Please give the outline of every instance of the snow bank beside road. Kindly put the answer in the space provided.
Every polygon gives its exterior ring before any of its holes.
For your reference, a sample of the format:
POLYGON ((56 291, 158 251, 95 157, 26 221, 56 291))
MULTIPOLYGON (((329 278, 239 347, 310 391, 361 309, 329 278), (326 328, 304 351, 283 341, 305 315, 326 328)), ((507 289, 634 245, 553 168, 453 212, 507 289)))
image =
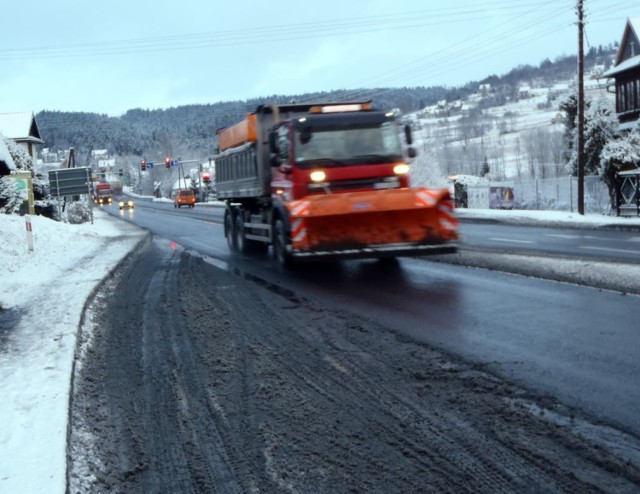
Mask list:
POLYGON ((74 225, 61 223, 39 216, 32 217, 34 251, 28 253, 25 218, 11 215, 0 215, 0 257, 4 267, 0 282, 0 407, 0 492, 64 492, 66 485, 66 437, 70 382, 78 328, 86 300, 97 285, 147 235, 144 231, 96 209, 94 223, 74 225))
MULTIPOLYGON (((470 267, 501 271, 527 276, 576 284, 625 293, 640 294, 640 266, 593 260, 573 259, 488 252, 479 252, 462 248, 456 255, 431 257, 430 260, 470 267)), ((624 229, 640 232, 640 218, 622 218, 594 214, 582 215, 576 213, 549 211, 504 210, 456 209, 456 214, 460 221, 496 222, 509 224, 545 227, 559 227, 589 229, 624 229)))
POLYGON ((454 211, 460 220, 471 220, 499 222, 532 226, 550 227, 561 226, 579 228, 597 228, 606 227, 635 229, 640 230, 640 218, 619 217, 594 214, 581 215, 573 212, 551 211, 517 210, 477 209, 458 208, 454 211))

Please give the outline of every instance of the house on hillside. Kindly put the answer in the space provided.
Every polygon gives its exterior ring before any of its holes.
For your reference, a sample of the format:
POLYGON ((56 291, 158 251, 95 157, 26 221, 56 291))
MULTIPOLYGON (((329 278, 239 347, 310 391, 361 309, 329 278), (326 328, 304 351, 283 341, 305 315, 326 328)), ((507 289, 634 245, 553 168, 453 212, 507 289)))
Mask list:
POLYGON ((115 166, 115 159, 110 156, 107 149, 98 149, 91 152, 92 161, 94 162, 97 169, 102 170, 112 170, 115 166))
POLYGON ((620 123, 619 130, 632 129, 636 124, 640 115, 640 17, 628 18, 613 67, 604 73, 602 77, 615 79, 616 111, 620 123))
POLYGON ((529 85, 525 84, 523 84, 518 87, 518 99, 526 99, 531 97, 532 95, 532 89, 529 85))
POLYGON ((17 112, 15 113, 0 113, 0 132, 6 137, 11 139, 24 149, 31 157, 35 162, 37 155, 37 150, 36 146, 43 145, 44 141, 41 138, 39 129, 33 112, 17 112))

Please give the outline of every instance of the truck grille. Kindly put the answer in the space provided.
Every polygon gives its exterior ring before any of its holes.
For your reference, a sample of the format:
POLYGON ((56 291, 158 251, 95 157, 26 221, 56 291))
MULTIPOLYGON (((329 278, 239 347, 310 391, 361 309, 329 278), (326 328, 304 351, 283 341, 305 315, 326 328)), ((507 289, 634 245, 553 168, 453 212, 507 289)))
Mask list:
POLYGON ((338 191, 357 190, 362 189, 366 190, 377 189, 387 189, 398 188, 400 187, 400 183, 397 177, 368 177, 370 178, 343 180, 309 184, 308 188, 312 192, 326 191, 327 189, 331 191, 338 191))

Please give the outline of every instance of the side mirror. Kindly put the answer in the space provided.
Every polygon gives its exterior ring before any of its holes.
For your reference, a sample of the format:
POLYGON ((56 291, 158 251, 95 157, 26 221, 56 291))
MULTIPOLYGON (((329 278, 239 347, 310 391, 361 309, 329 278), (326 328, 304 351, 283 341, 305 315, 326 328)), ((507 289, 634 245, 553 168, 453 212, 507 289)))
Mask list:
POLYGON ((310 141, 312 137, 312 133, 310 128, 308 127, 301 132, 299 136, 299 140, 301 144, 305 144, 309 142, 310 141))
POLYGON ((278 154, 279 150, 277 142, 277 138, 276 133, 272 131, 272 132, 269 133, 269 137, 268 139, 270 152, 274 154, 278 154))
POLYGON ((406 143, 407 145, 411 145, 413 142, 412 138, 412 134, 410 126, 408 124, 404 126, 404 130, 406 143))
POLYGON ((409 147, 407 151, 408 153, 408 157, 410 158, 414 158, 417 156, 417 152, 414 147, 409 147))

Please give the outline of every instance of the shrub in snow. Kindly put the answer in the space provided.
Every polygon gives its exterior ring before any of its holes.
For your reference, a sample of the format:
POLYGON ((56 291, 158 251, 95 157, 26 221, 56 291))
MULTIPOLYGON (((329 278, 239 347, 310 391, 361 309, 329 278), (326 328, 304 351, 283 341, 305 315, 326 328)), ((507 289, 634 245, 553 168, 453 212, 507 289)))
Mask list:
POLYGON ((0 212, 6 214, 19 214, 23 200, 15 185, 15 181, 7 177, 0 177, 0 212))
MULTIPOLYGON (((601 164, 601 157, 603 149, 607 143, 613 140, 616 130, 619 124, 611 101, 602 98, 593 101, 586 107, 584 116, 585 120, 584 135, 584 150, 585 158, 584 171, 585 175, 599 175, 602 173, 601 164)), ((577 166, 578 162, 577 149, 577 127, 573 131, 573 145, 570 159, 567 166, 569 171, 573 176, 577 176, 577 166)))
POLYGON ((637 169, 637 165, 640 161, 640 131, 637 127, 629 133, 624 135, 618 139, 611 140, 603 147, 600 159, 600 165, 602 172, 602 177, 608 188, 612 206, 615 205, 616 179, 616 174, 621 171, 637 169))
POLYGON ((35 200, 34 205, 35 215, 40 215, 60 222, 59 208, 57 199, 45 199, 43 200, 35 200))
POLYGON ((87 222, 91 220, 91 212, 90 207, 88 204, 81 202, 73 202, 68 204, 64 213, 65 221, 72 224, 78 224, 87 222))
POLYGON ((422 149, 418 149, 418 154, 411 164, 411 172, 410 181, 412 186, 417 187, 447 187, 449 182, 446 176, 443 172, 436 158, 432 148, 427 143, 423 143, 422 149))
POLYGON ((33 164, 31 156, 20 146, 16 144, 12 139, 5 138, 5 142, 13 160, 16 167, 16 172, 31 172, 33 168, 33 164))

